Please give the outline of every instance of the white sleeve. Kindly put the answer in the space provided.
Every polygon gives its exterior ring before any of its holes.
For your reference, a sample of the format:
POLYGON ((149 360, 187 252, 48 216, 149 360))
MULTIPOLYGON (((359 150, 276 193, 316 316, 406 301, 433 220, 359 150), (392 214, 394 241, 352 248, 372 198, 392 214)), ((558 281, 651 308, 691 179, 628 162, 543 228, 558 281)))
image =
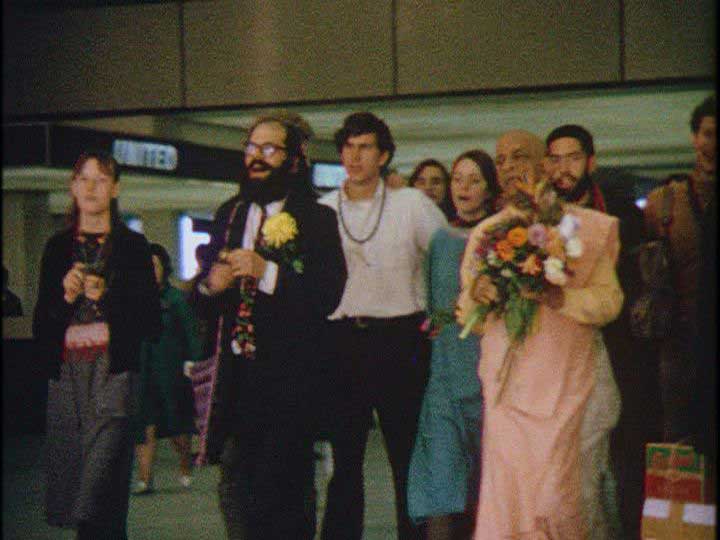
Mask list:
POLYGON ((266 261, 266 268, 263 277, 258 282, 258 289, 263 292, 269 295, 273 294, 277 283, 278 271, 278 264, 272 261, 266 261))

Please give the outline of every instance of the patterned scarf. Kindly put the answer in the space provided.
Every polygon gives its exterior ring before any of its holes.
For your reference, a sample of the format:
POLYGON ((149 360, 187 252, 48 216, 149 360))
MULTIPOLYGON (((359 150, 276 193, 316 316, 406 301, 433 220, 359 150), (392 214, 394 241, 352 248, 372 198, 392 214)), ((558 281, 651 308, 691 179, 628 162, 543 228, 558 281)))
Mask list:
MULTIPOLYGON (((241 276, 239 280, 240 301, 235 316, 234 324, 231 331, 230 345, 232 353, 236 356, 251 360, 255 358, 256 345, 254 324, 252 322, 252 315, 258 288, 258 280, 252 276, 241 276)), ((261 217, 255 244, 256 249, 263 246, 262 228, 266 215, 265 208, 261 206, 261 217)), ((234 218, 237 209, 237 205, 229 222, 230 226, 234 218)), ((229 237, 229 226, 226 234, 226 244, 229 237)))

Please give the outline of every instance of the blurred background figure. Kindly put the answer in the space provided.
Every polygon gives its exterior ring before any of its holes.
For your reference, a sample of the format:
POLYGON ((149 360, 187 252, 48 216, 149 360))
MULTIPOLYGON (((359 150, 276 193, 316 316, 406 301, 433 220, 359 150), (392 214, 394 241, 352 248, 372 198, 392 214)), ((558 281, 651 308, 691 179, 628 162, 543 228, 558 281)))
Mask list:
POLYGON ((3 291, 2 295, 3 317, 21 317, 23 314, 21 302, 18 296, 13 293, 8 287, 9 279, 9 273, 7 268, 3 264, 3 291))
POLYGON ((398 172, 396 168, 390 168, 385 176, 385 181, 389 188, 400 188, 408 186, 408 180, 398 172))
POLYGON ((673 288, 675 294, 670 333, 660 344, 660 386, 663 411, 663 439, 668 442, 676 442, 690 437, 692 420, 689 408, 691 397, 695 391, 693 384, 698 362, 693 349, 697 335, 698 327, 697 310, 698 298, 706 293, 698 284, 704 257, 707 253, 706 244, 707 239, 703 237, 707 210, 716 196, 716 106, 715 95, 710 95, 692 111, 690 122, 690 139, 695 151, 695 167, 684 181, 673 181, 655 189, 649 194, 644 212, 648 234, 652 239, 667 236, 669 241, 673 288), (662 219, 666 187, 670 191, 669 220, 662 219))
POLYGON ((449 188, 450 176, 444 165, 435 159, 430 158, 422 161, 416 166, 409 178, 409 186, 419 189, 435 202, 449 220, 455 217, 455 210, 453 206, 449 188))
POLYGON ((138 460, 138 479, 133 494, 146 494, 154 490, 152 470, 155 458, 158 438, 171 437, 172 443, 180 459, 180 484, 187 489, 191 483, 191 435, 194 431, 192 388, 189 379, 183 376, 183 362, 188 361, 194 362, 201 359, 201 344, 199 339, 196 319, 182 292, 168 282, 172 267, 169 255, 161 245, 155 243, 150 246, 156 281, 159 287, 162 317, 162 331, 159 340, 144 342, 141 350, 140 405, 136 436, 136 449, 138 460))

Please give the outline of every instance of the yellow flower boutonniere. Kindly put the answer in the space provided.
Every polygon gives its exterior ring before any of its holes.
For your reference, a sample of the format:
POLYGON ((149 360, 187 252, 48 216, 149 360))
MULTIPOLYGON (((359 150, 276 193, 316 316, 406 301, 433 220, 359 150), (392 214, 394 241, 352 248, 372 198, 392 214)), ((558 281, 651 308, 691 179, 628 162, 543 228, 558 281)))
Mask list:
POLYGON ((260 250, 262 254, 277 258, 281 262, 291 266, 295 272, 299 274, 303 273, 304 265, 302 258, 297 253, 298 249, 295 243, 298 233, 298 227, 295 218, 287 212, 281 212, 268 218, 263 225, 261 231, 264 243, 264 247, 260 250))
POLYGON ((294 218, 288 212, 281 212, 268 218, 265 222, 262 228, 262 232, 266 245, 273 248, 279 248, 284 244, 294 239, 298 234, 297 224, 294 218))

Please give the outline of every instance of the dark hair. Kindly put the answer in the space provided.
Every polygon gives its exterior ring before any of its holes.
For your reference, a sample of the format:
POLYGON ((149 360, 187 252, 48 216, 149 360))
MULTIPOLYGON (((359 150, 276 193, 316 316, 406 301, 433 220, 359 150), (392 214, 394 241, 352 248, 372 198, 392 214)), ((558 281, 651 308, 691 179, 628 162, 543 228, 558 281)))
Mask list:
POLYGON ((349 115, 344 119, 343 126, 335 132, 334 139, 337 151, 341 153, 343 147, 349 138, 366 134, 375 134, 377 141, 377 145, 381 152, 388 152, 388 159, 381 169, 382 174, 386 172, 395 152, 395 146, 392 135, 388 127, 380 118, 369 112, 357 112, 349 115))
POLYGON ((493 158, 486 152, 480 149, 471 149, 460 154, 452 163, 451 171, 453 171, 458 163, 464 159, 470 159, 478 166, 487 184, 487 191, 489 195, 485 202, 485 210, 488 215, 494 213, 496 202, 502 192, 497 176, 497 170, 493 158))
MULTIPOLYGON (((297 158, 297 170, 294 174, 295 177, 292 182, 289 190, 291 191, 315 198, 319 197, 313 186, 309 166, 304 152, 303 145, 309 140, 308 135, 302 126, 297 123, 293 118, 288 118, 283 114, 268 114, 257 117, 248 130, 248 140, 256 127, 265 123, 276 123, 282 126, 285 132, 285 143, 288 160, 293 160, 297 158)), ((243 174, 247 172, 243 167, 243 174)))
POLYGON ((432 158, 428 158, 420 162, 415 168, 409 178, 409 184, 412 188, 415 182, 422 171, 425 167, 431 166, 435 167, 441 170, 446 187, 446 189, 449 184, 450 174, 444 165, 437 160, 432 158))
POLYGON ((432 158, 428 158, 420 162, 415 168, 409 178, 408 183, 409 187, 413 187, 418 177, 426 167, 431 166, 439 168, 441 171, 445 188, 444 198, 438 205, 448 219, 453 219, 456 215, 456 209, 453 203, 450 193, 450 175, 445 166, 437 160, 432 158))
POLYGON ((691 130, 695 135, 699 131, 702 120, 705 116, 716 117, 716 105, 715 96, 714 94, 704 98, 706 99, 693 110, 690 123, 691 130))
POLYGON ((594 156, 595 154, 593 137, 590 132, 580 125, 570 124, 566 124, 552 130, 547 137, 545 143, 547 149, 551 143, 560 138, 568 137, 575 139, 579 142, 584 153, 588 156, 594 156))
MULTIPOLYGON (((111 177, 114 183, 120 182, 120 166, 112 155, 102 150, 89 150, 82 153, 74 164, 71 177, 72 181, 78 175, 84 166, 89 160, 94 159, 98 162, 98 166, 101 171, 111 177)), ((110 203, 111 225, 111 232, 118 224, 122 224, 117 198, 113 198, 110 203)), ((76 230, 79 218, 79 210, 74 199, 73 200, 67 214, 67 224, 76 230)))
POLYGON ((157 256, 161 263, 163 269, 162 276, 162 284, 163 286, 167 284, 170 276, 173 272, 173 268, 170 256, 165 248, 161 245, 157 243, 151 243, 150 248, 151 256, 157 256))

